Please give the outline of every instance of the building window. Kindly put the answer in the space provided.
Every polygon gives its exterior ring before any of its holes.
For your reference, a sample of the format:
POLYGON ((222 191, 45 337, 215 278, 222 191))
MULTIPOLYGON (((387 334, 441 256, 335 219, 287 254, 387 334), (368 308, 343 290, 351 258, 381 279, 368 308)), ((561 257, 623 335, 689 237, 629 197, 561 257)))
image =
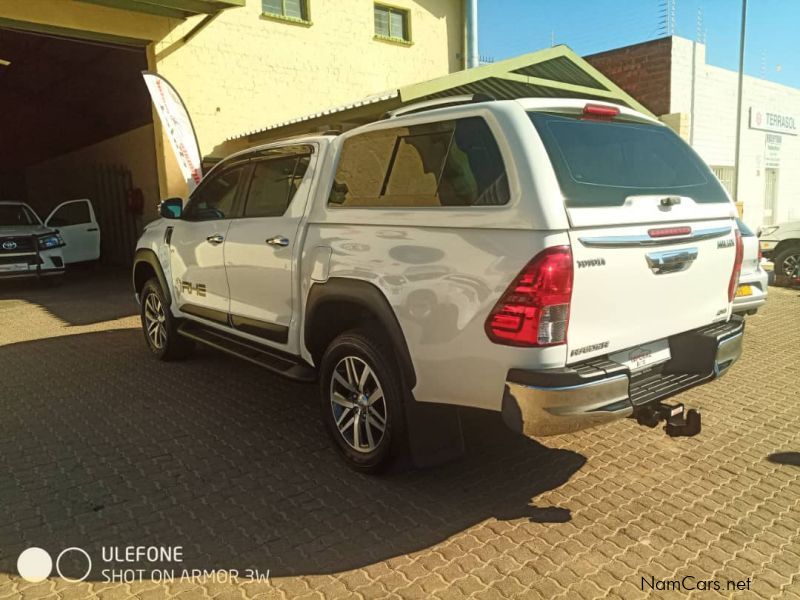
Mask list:
POLYGON ((382 5, 376 4, 374 8, 375 38, 407 43, 411 43, 410 28, 410 16, 408 10, 382 5))
POLYGON ((734 168, 729 166, 711 166, 711 170, 729 194, 733 194, 733 182, 735 174, 734 168))
POLYGON ((265 16, 273 17, 293 21, 310 22, 309 13, 308 0, 262 0, 262 11, 265 16))

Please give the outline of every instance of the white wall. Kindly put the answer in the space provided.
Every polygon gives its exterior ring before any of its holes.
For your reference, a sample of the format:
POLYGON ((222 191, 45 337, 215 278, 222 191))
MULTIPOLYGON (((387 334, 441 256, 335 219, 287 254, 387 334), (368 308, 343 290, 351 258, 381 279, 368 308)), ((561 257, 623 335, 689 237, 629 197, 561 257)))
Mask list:
MULTIPOLYGON (((670 112, 691 114, 689 139, 693 146, 708 164, 714 166, 733 166, 734 162, 737 86, 738 80, 737 73, 706 64, 704 46, 682 38, 673 37, 670 112), (695 53, 694 69, 692 63, 693 49, 695 53)), ((749 226, 756 228, 762 224, 765 182, 764 171, 765 138, 766 132, 749 128, 749 108, 754 105, 795 116, 795 122, 800 122, 800 90, 757 78, 745 76, 743 89, 739 197, 744 206, 743 218, 749 226)), ((800 220, 800 137, 783 134, 780 160, 777 205, 775 221, 800 220)))

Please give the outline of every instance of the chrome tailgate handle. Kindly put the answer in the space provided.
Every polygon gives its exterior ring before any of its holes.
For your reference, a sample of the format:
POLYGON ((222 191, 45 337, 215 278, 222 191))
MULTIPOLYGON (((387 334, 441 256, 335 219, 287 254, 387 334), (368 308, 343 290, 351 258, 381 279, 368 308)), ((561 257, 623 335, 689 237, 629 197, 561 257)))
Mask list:
POLYGON ((688 268, 698 255, 698 248, 688 248, 686 249, 648 253, 645 257, 649 268, 656 274, 660 274, 674 272, 682 271, 688 268))

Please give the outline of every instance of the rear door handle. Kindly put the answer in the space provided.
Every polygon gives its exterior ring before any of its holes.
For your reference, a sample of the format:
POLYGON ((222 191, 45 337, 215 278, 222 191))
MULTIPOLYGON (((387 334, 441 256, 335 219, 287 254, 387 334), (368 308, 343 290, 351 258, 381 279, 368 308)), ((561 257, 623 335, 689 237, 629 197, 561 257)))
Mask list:
POLYGON ((273 237, 266 240, 266 243, 273 246, 281 247, 285 247, 289 245, 289 240, 285 237, 279 235, 273 237))
POLYGON ((94 227, 95 228, 88 228, 87 231, 89 232, 93 232, 98 231, 98 228, 94 227))
POLYGON ((685 270, 698 256, 698 248, 688 248, 686 249, 649 253, 645 256, 649 268, 656 274, 680 271, 685 270))
POLYGON ((217 245, 222 243, 224 241, 224 237, 222 235, 218 234, 214 234, 207 237, 206 240, 213 245, 217 245))

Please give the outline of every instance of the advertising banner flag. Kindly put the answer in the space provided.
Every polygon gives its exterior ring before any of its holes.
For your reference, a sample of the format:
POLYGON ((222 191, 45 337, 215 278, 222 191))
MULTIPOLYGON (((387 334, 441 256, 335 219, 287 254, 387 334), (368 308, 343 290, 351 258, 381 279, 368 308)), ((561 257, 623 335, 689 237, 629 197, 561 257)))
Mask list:
POLYGON ((159 117, 175 154, 183 176, 187 183, 190 193, 196 188, 202 177, 202 158, 193 125, 187 110, 180 96, 171 84, 163 76, 145 70, 142 74, 159 117))

